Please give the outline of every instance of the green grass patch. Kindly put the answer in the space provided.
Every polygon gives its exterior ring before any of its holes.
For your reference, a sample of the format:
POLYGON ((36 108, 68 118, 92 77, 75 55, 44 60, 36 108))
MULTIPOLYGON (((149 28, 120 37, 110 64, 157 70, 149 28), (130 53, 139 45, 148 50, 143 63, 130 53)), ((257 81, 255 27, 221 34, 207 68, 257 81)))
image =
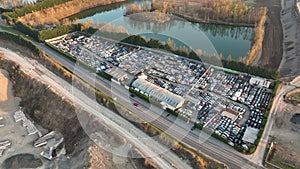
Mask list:
POLYGON ((300 102, 300 92, 298 92, 291 94, 288 98, 289 100, 298 102, 299 104, 300 102))
POLYGON ((0 28, 4 30, 5 31, 13 33, 17 35, 26 35, 21 32, 17 30, 12 27, 0 25, 0 28))

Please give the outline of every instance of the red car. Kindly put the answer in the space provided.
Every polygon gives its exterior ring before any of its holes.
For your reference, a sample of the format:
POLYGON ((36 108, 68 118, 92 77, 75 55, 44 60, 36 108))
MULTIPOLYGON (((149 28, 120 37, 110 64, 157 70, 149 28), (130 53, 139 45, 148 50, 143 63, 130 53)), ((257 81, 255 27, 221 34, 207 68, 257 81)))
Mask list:
POLYGON ((132 104, 137 107, 140 105, 137 103, 132 104))

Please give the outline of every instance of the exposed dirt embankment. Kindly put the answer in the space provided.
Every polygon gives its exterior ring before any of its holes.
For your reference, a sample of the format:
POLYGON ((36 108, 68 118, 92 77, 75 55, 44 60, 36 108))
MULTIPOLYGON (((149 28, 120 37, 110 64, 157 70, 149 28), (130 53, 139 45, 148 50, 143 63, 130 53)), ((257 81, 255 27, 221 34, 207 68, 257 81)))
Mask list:
POLYGON ((300 88, 297 88, 291 91, 285 95, 285 101, 289 102, 295 105, 299 105, 300 107, 300 88))
POLYGON ((8 98, 7 93, 8 81, 6 77, 1 73, 0 74, 0 81, 1 85, 0 92, 0 102, 6 101, 8 98))
POLYGON ((21 105, 23 108, 25 113, 29 115, 36 123, 50 130, 54 130, 56 129, 63 134, 65 139, 68 144, 66 144, 66 149, 68 153, 72 152, 74 149, 74 144, 78 142, 81 138, 85 137, 85 133, 83 131, 75 113, 75 109, 70 102, 63 99, 52 91, 45 85, 26 75, 21 71, 19 70, 19 66, 13 64, 14 63, 1 60, 1 68, 2 68, 8 71, 12 82, 15 96, 22 98, 21 105))

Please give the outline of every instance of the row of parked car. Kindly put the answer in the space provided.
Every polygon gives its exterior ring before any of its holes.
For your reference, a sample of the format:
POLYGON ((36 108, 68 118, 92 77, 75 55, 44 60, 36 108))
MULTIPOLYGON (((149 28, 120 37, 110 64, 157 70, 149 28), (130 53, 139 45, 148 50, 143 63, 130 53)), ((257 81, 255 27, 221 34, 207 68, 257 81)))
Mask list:
POLYGON ((154 84, 171 92, 180 96, 184 96, 186 94, 187 90, 188 89, 173 84, 169 82, 156 77, 155 75, 151 74, 149 75, 148 76, 148 81, 154 84))
POLYGON ((233 102, 229 102, 227 106, 227 109, 229 109, 233 111, 237 112, 241 115, 244 115, 246 112, 246 108, 243 107, 238 104, 236 104, 233 102))
POLYGON ((250 108, 250 113, 249 118, 245 124, 245 126, 250 127, 251 127, 255 128, 260 129, 260 128, 262 124, 263 118, 264 120, 264 115, 263 111, 260 110, 255 108, 250 108))
POLYGON ((257 107, 263 109, 267 109, 268 106, 271 99, 271 96, 272 94, 265 91, 266 89, 259 88, 256 93, 254 99, 251 104, 252 106, 257 107))
POLYGON ((208 90, 212 92, 216 93, 229 99, 242 103, 246 105, 252 105, 258 108, 263 109, 267 109, 268 106, 271 98, 272 97, 272 93, 268 91, 268 89, 253 85, 250 84, 250 78, 245 76, 234 75, 222 72, 211 72, 207 74, 211 77, 209 78, 210 77, 205 78, 206 82, 201 82, 201 87, 204 88, 208 86, 208 90), (210 85, 205 84, 210 82, 210 85))
POLYGON ((215 129, 215 133, 228 140, 229 144, 233 146, 234 144, 235 143, 241 145, 243 144, 243 140, 242 139, 246 129, 246 127, 240 125, 235 122, 234 122, 229 118, 225 116, 222 116, 218 127, 215 129))
MULTIPOLYGON (((216 106, 211 103, 209 103, 209 100, 214 100, 209 97, 205 97, 199 102, 206 101, 202 108, 199 112, 198 117, 199 122, 204 126, 210 117, 211 118, 210 114, 212 114, 214 119, 209 122, 211 123, 206 126, 213 129, 215 133, 228 140, 229 144, 233 146, 234 144, 245 145, 242 139, 247 127, 250 127, 260 129, 264 120, 265 113, 272 97, 272 94, 270 90, 262 87, 250 84, 250 77, 244 76, 235 75, 223 72, 213 71, 208 70, 207 73, 202 76, 197 87, 202 90, 206 90, 224 97, 219 98, 226 98, 233 101, 228 102, 226 99, 225 110, 234 113, 238 113, 237 119, 233 119, 220 114, 216 114, 214 110, 216 106), (239 122, 244 121, 241 123, 239 122)), ((217 100, 216 103, 220 103, 217 100)), ((211 102, 215 103, 214 101, 210 101, 211 102)))

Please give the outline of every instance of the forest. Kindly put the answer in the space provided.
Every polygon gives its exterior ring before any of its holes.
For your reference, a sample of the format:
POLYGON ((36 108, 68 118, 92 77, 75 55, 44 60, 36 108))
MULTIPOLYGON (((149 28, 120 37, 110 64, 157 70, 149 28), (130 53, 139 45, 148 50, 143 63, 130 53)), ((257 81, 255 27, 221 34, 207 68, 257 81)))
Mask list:
POLYGON ((170 0, 162 1, 152 0, 152 9, 160 11, 164 13, 178 13, 182 15, 186 15, 194 18, 198 18, 202 19, 206 21, 224 21, 230 23, 239 23, 252 24, 254 25, 259 22, 260 18, 264 13, 263 9, 252 6, 246 4, 242 1, 226 0, 201 0, 201 2, 190 2, 187 0, 180 0, 182 1, 174 0, 170 0))
POLYGON ((35 4, 31 4, 20 8, 14 8, 12 12, 7 12, 4 14, 12 18, 17 18, 25 15, 26 14, 32 13, 33 11, 37 11, 42 10, 47 8, 52 7, 55 5, 61 4, 67 2, 71 0, 44 0, 35 4))
POLYGON ((264 27, 267 17, 267 8, 263 8, 263 15, 262 15, 260 20, 258 24, 255 29, 255 35, 253 41, 252 47, 248 54, 247 60, 244 62, 248 65, 252 64, 256 59, 258 57, 259 53, 262 48, 264 37, 265 31, 264 27))
POLYGON ((40 31, 25 24, 22 24, 24 23, 18 21, 18 22, 15 23, 15 27, 20 31, 27 35, 28 35, 39 41, 43 41, 59 36, 76 31, 83 31, 85 27, 81 24, 77 24, 65 25, 55 28, 51 30, 44 30, 40 31))
MULTIPOLYGON (((60 25, 62 20, 65 18, 81 12, 82 11, 92 8, 94 8, 100 5, 106 5, 125 1, 123 0, 72 0, 66 2, 43 9, 26 14, 24 16, 16 15, 19 16, 18 21, 22 22, 31 26, 34 27, 42 26, 47 25, 60 25)), ((18 14, 17 13, 16 10, 14 13, 18 14)), ((67 1, 65 0, 60 0, 63 1, 67 1)))

